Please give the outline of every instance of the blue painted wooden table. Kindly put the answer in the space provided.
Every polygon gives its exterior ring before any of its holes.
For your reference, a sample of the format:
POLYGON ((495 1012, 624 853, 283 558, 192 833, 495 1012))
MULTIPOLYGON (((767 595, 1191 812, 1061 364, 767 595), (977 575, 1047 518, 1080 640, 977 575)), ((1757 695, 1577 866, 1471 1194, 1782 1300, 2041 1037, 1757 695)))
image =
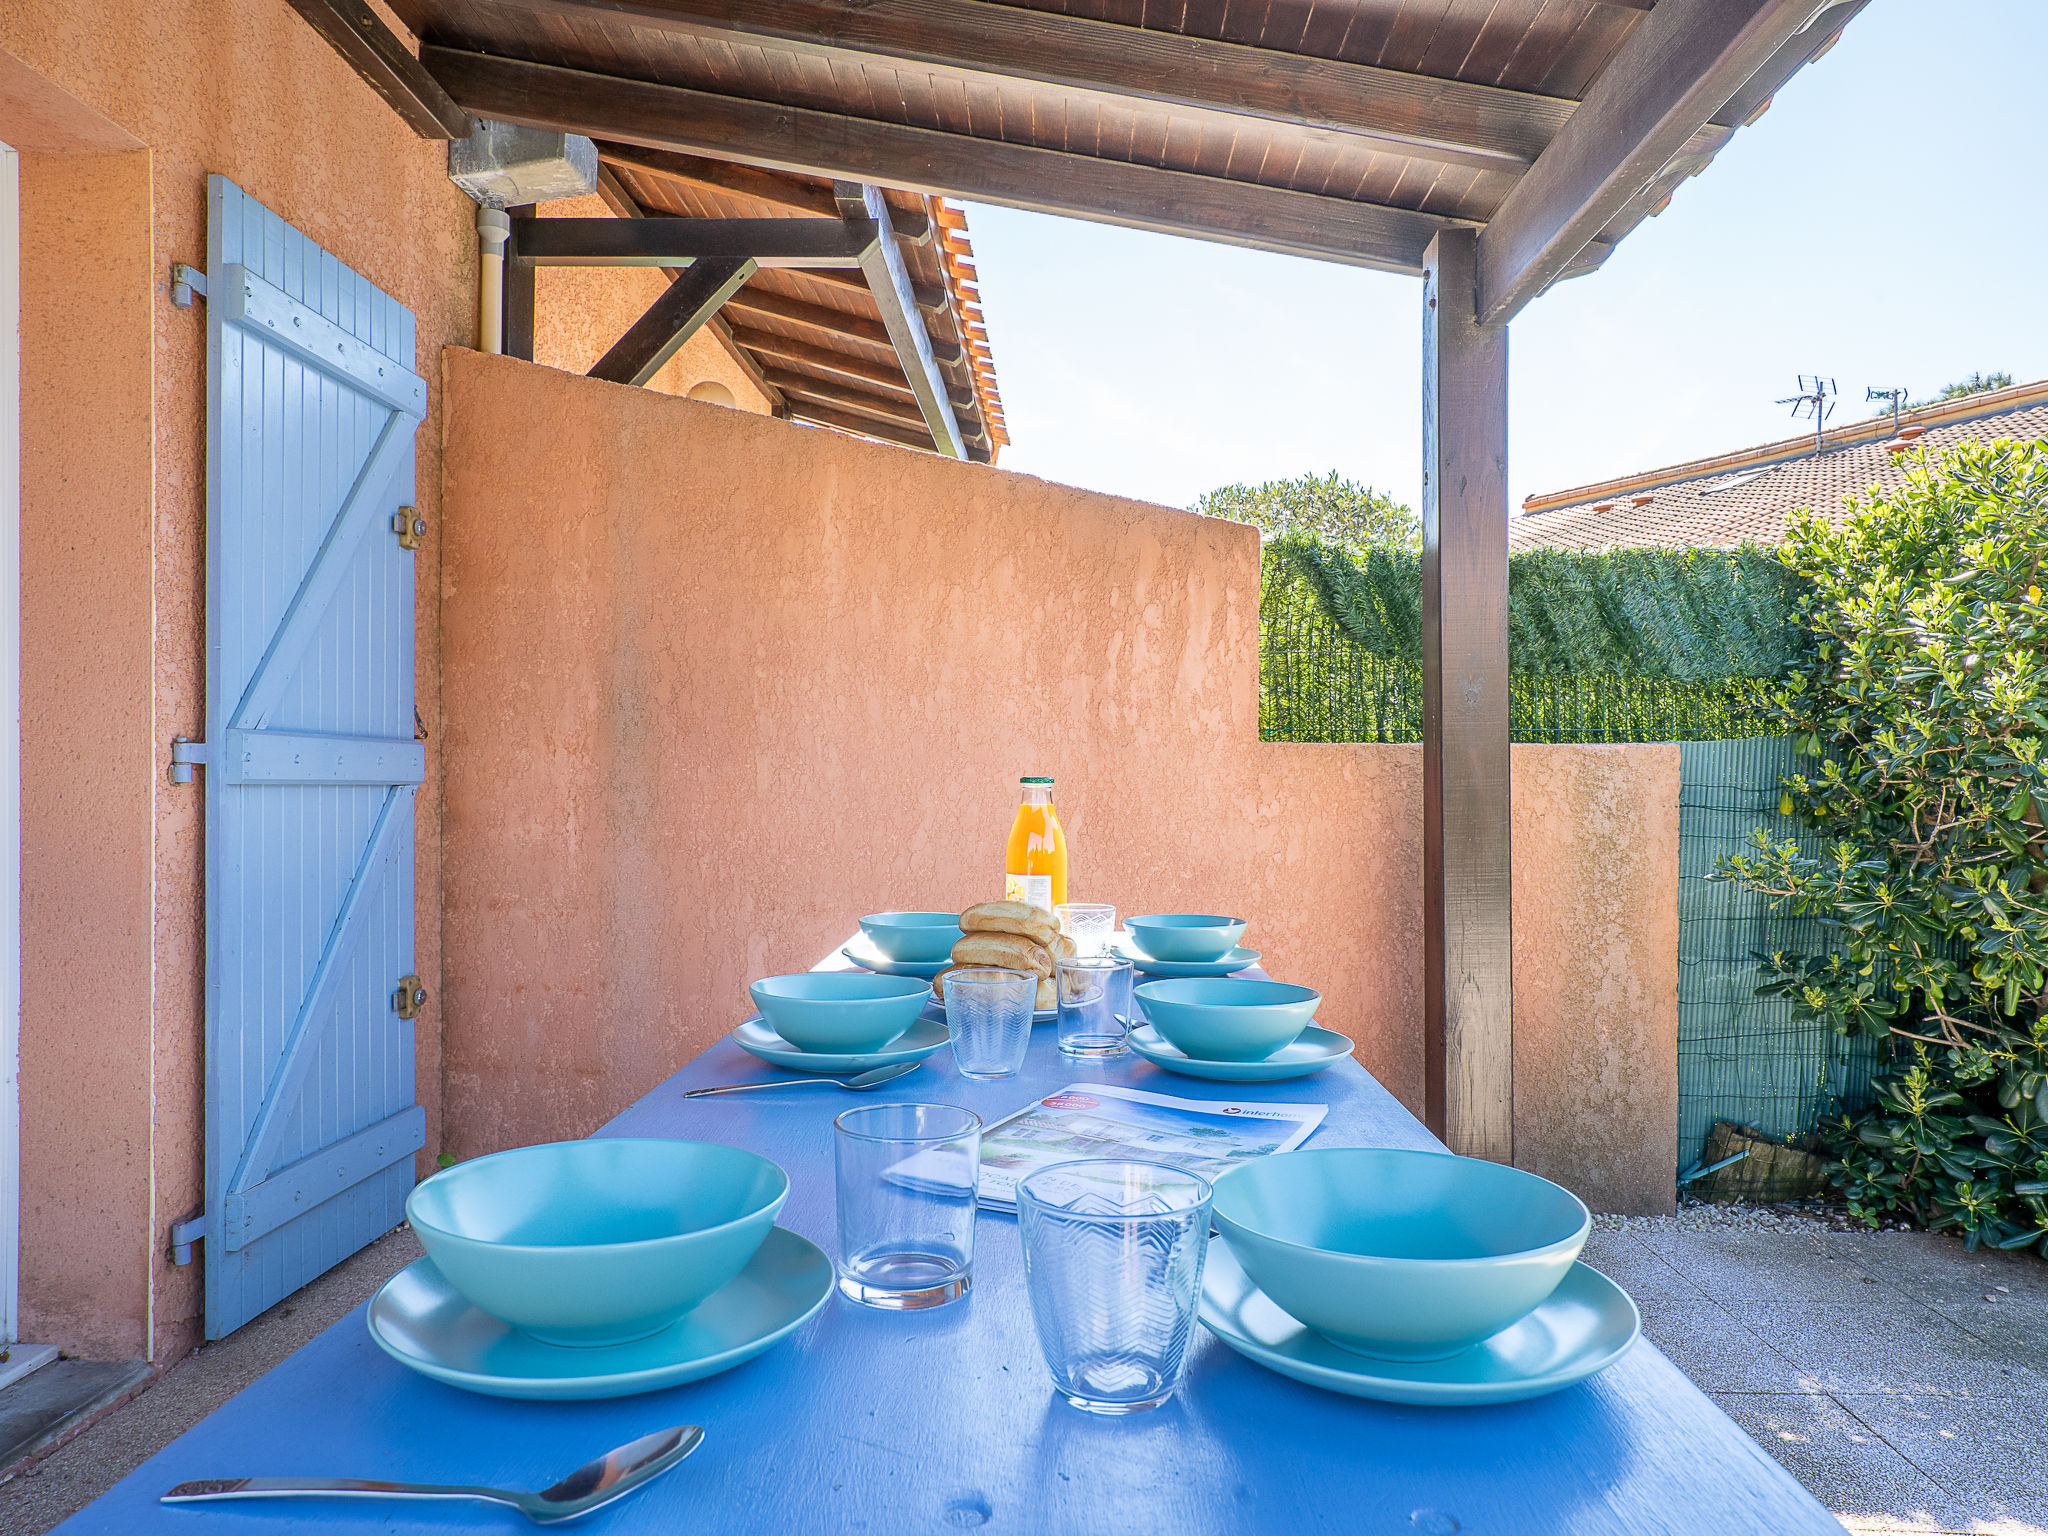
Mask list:
MULTIPOLYGON (((873 1312, 838 1298, 776 1350, 718 1377, 645 1396, 591 1403, 528 1403, 473 1396, 411 1374, 371 1343, 359 1308, 188 1432, 61 1528, 66 1534, 339 1529, 420 1532, 528 1529, 517 1514, 475 1506, 248 1504, 204 1511, 160 1507, 155 1496, 179 1480, 247 1474, 314 1474, 539 1487, 603 1450, 665 1425, 701 1423, 703 1448, 659 1482, 577 1529, 718 1536, 853 1532, 900 1536, 976 1529, 1083 1536, 1223 1536, 1227 1533, 1586 1533, 1841 1534, 1830 1515, 1646 1340, 1590 1382, 1530 1403, 1471 1409, 1401 1408, 1328 1394, 1269 1373, 1199 1331, 1185 1383, 1169 1406, 1127 1419, 1095 1419, 1056 1400, 1032 1330, 1014 1218, 982 1212, 971 1296, 941 1310, 904 1315, 873 1312)), ((825 1089, 684 1101, 685 1087, 781 1076, 725 1040, 635 1104, 599 1134, 693 1137, 748 1147, 780 1161, 793 1181, 781 1222, 833 1251, 831 1119, 850 1099, 825 1089)), ((1349 1061, 1313 1078, 1263 1085, 1212 1083, 1169 1075, 1140 1060, 1080 1067, 1058 1057, 1051 1027, 1039 1028, 1021 1078, 984 1084, 958 1078, 944 1049, 886 1095, 968 1105, 991 1121, 1070 1081, 1114 1081, 1194 1098, 1327 1102, 1331 1112, 1309 1145, 1437 1146, 1377 1081, 1349 1061)))

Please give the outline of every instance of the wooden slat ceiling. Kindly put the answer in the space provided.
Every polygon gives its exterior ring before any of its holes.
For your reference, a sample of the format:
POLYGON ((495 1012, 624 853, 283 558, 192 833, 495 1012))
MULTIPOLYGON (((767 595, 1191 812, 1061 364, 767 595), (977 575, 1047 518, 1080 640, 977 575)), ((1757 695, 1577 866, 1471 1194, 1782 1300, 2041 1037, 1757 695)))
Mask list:
MULTIPOLYGON (((866 283, 857 272, 769 268, 758 271, 724 307, 719 320, 728 338, 791 416, 924 448, 934 444, 866 283)), ((898 242, 913 282, 929 302, 920 309, 972 459, 990 463, 1008 440, 977 285, 964 213, 934 196, 892 191, 885 194, 892 209, 910 216, 898 223, 929 225, 929 238, 898 242)), ((663 151, 599 142, 602 164, 642 214, 708 218, 838 218, 830 182, 663 151)))
MULTIPOLYGON (((872 182, 1186 232, 1403 271, 1419 270, 1422 247, 1439 227, 1485 225, 1650 14, 1653 0, 873 0, 392 0, 423 43, 421 58, 457 101, 477 113, 588 131, 609 121, 612 137, 787 170, 873 165, 872 182)), ((1561 276, 1588 270, 1719 148, 1801 64, 1824 49, 1865 0, 1817 1, 1777 52, 1747 63, 1729 98, 1620 197, 1610 197, 1561 276)))

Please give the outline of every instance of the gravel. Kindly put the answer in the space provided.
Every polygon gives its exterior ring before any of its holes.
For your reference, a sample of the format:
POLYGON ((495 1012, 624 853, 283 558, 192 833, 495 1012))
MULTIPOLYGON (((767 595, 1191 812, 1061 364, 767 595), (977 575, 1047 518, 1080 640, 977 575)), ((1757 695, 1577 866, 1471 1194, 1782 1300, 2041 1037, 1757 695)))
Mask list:
POLYGON ((1815 1204, 1760 1205, 1732 1202, 1691 1201, 1682 1203, 1676 1215, 1642 1216, 1595 1214, 1592 1219, 1594 1230, 1625 1232, 1744 1230, 1777 1232, 1868 1231, 1867 1225, 1850 1215, 1845 1207, 1815 1204))

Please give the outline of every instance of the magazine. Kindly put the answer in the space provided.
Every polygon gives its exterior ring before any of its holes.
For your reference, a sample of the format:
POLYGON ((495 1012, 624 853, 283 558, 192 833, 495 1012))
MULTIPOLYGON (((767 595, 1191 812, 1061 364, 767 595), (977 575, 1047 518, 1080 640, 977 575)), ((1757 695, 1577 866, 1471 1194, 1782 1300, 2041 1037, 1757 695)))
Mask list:
POLYGON ((1139 1159, 1181 1167, 1211 1178, 1247 1160, 1299 1147, 1324 1119, 1328 1106, 1315 1104, 1197 1101, 1108 1084, 1071 1084, 985 1129, 981 1143, 980 1204, 997 1209, 1014 1210, 1017 1181, 1045 1167, 1082 1159, 1139 1159))

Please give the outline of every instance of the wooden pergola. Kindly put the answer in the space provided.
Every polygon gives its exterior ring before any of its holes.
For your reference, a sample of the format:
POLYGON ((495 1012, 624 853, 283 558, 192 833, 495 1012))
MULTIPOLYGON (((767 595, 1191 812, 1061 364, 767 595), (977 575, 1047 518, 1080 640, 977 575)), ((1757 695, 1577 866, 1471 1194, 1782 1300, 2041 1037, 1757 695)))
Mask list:
POLYGON ((1866 0, 952 0, 390 0, 419 41, 417 57, 358 0, 293 0, 423 134, 462 133, 470 115, 591 136, 614 160, 661 153, 834 182, 872 218, 880 189, 959 197, 1410 274, 1424 279, 1426 1119, 1456 1152, 1513 1160, 1507 545, 1507 324, 1551 283, 1592 270, 1840 31, 1866 0))

